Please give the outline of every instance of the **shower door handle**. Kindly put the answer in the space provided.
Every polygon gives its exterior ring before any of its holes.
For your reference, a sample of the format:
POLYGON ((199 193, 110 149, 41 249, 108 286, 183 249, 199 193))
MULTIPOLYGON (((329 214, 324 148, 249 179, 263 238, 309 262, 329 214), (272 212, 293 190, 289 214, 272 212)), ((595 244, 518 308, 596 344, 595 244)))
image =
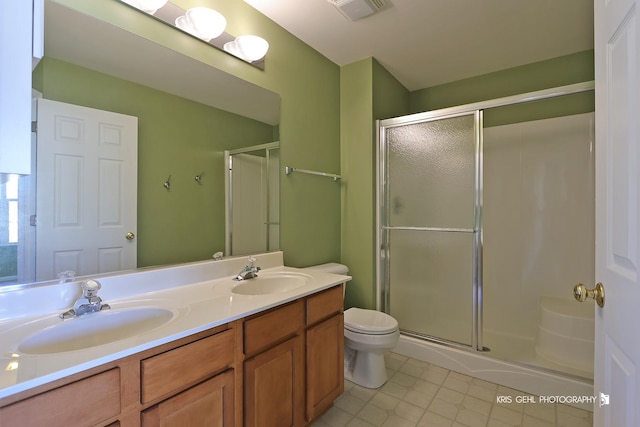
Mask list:
POLYGON ((593 298, 600 307, 604 307, 605 301, 605 296, 604 285, 598 282, 594 289, 590 290, 587 289, 586 286, 580 283, 575 286, 573 290, 573 294, 575 299, 580 302, 584 302, 587 298, 593 298))

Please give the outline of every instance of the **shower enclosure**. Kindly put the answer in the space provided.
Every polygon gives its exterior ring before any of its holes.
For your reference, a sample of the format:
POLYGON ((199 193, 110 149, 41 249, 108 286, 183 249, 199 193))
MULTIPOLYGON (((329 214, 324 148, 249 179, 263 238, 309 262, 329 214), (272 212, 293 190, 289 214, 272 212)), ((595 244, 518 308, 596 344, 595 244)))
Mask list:
POLYGON ((245 148, 225 151, 225 163, 227 167, 225 191, 226 216, 226 238, 225 251, 227 255, 245 255, 278 250, 280 245, 279 238, 279 181, 280 165, 279 142, 275 142, 245 148))
POLYGON ((378 308, 397 318, 402 334, 492 357, 583 378, 592 378, 593 350, 593 311, 572 301, 571 290, 576 282, 593 283, 594 226, 593 113, 583 106, 594 90, 591 82, 554 89, 379 121, 378 220, 378 308))

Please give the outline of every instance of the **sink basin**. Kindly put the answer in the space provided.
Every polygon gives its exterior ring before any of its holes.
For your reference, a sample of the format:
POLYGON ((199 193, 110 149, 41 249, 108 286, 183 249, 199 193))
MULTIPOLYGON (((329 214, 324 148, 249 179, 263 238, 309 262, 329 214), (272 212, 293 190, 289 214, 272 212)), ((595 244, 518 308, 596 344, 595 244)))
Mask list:
POLYGON ((22 341, 18 348, 20 352, 27 354, 46 354, 66 352, 84 349, 101 345, 131 337, 154 329, 170 321, 174 315, 172 311, 167 309, 154 307, 140 307, 138 308, 126 308, 106 310, 96 313, 87 314, 74 318, 68 319, 34 334, 22 341))
POLYGON ((305 285, 311 280, 311 276, 302 273, 285 272, 281 273, 265 274, 258 273, 258 277, 239 282, 231 289, 232 293, 244 295, 261 295, 285 292, 305 285))

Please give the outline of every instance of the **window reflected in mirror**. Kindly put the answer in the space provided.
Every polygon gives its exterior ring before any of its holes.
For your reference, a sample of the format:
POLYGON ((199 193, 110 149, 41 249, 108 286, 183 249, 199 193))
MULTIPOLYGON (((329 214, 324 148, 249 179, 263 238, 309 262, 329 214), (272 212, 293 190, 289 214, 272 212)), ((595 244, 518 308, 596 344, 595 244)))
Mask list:
POLYGON ((28 214, 30 177, 12 174, 0 174, 0 286, 20 283, 19 278, 33 278, 33 265, 30 261, 27 251, 33 247, 33 234, 32 225, 35 221, 35 217, 30 218, 28 214))

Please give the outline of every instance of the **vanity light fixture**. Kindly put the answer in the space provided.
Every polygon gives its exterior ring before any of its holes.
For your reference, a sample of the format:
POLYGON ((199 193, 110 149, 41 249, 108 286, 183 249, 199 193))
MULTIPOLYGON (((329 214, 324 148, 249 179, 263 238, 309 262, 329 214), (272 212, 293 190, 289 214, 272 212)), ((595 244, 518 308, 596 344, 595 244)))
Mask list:
POLYGON ((264 69, 264 58, 269 48, 269 43, 264 39, 255 35, 243 35, 236 38, 225 32, 227 21, 223 15, 209 7, 195 7, 185 10, 166 0, 118 0, 148 14, 154 18, 182 31, 234 56, 260 69, 264 69))
POLYGON ((224 50, 248 62, 254 62, 263 59, 269 48, 269 43, 264 39, 255 35, 242 35, 224 45, 224 50))
POLYGON ((167 0, 121 0, 124 2, 134 7, 152 15, 156 13, 157 10, 164 6, 167 2, 167 0))
POLYGON ((207 42, 220 36, 225 30, 227 22, 224 16, 220 13, 212 9, 205 7, 195 7, 187 10, 185 14, 176 18, 175 23, 178 28, 186 32, 207 42))

